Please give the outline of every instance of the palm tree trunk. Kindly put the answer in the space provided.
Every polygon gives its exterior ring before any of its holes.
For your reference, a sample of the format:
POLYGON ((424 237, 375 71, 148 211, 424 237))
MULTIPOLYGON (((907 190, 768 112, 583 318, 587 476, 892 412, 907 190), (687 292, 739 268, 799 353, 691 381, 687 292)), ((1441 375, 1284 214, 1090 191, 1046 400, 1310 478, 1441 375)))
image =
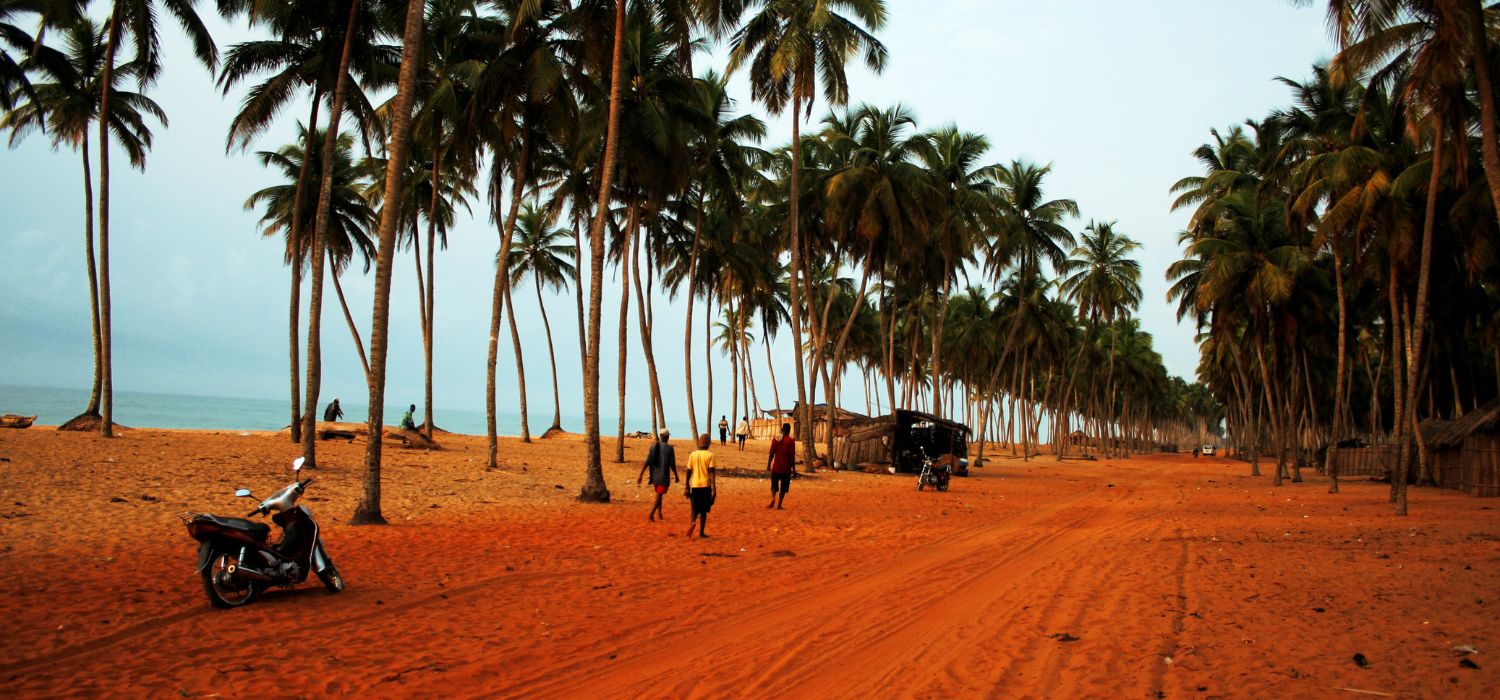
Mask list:
MULTIPOLYGON (((524 187, 524 173, 528 172, 531 138, 523 137, 520 155, 513 173, 511 199, 504 222, 498 222, 500 242, 492 293, 490 334, 487 361, 486 397, 487 445, 487 470, 498 469, 497 458, 498 441, 496 419, 496 386, 500 327, 503 308, 509 297, 509 259, 513 238, 513 229, 519 213, 524 187)), ((492 187, 497 209, 499 203, 501 187, 500 177, 496 174, 493 178, 492 187)))
POLYGON ((802 86, 800 72, 793 85, 792 158, 790 177, 789 209, 790 255, 790 319, 794 349, 794 371, 796 379, 798 402, 807 420, 798 422, 797 428, 806 462, 810 471, 815 452, 813 432, 803 357, 802 328, 803 315, 800 282, 803 267, 802 248, 799 229, 799 213, 801 157, 800 130, 802 86))
MULTIPOLYGON (((102 380, 100 322, 99 288, 94 239, 94 213, 92 179, 92 172, 89 155, 89 139, 85 130, 80 151, 83 165, 86 219, 85 224, 85 253, 90 295, 91 330, 93 357, 93 373, 91 395, 88 405, 83 415, 98 418, 99 412, 102 380)), ((295 357, 295 346, 293 352, 295 357)))
MULTIPOLYGON (((574 259, 576 263, 574 292, 579 349, 587 348, 587 331, 585 326, 584 291, 584 282, 582 278, 582 251, 580 227, 580 220, 576 215, 573 219, 573 231, 575 243, 574 259)), ((581 365, 580 370, 586 372, 587 359, 585 352, 580 352, 579 357, 581 365)))
POLYGON ((626 416, 627 366, 627 338, 629 318, 628 312, 631 293, 631 253, 638 213, 638 204, 632 201, 628 207, 625 230, 621 233, 623 237, 618 268, 621 281, 617 346, 618 352, 617 370, 618 428, 614 459, 614 463, 625 463, 624 450, 626 416))
POLYGON ((1339 441, 1342 439, 1344 407, 1346 401, 1345 386, 1347 348, 1347 312, 1341 256, 1337 244, 1332 245, 1334 258, 1338 309, 1337 370, 1334 412, 1332 422, 1332 437, 1326 453, 1324 468, 1330 479, 1329 493, 1339 493, 1337 450, 1339 441))
POLYGON ((723 348, 728 356, 731 381, 731 408, 730 415, 739 415, 740 387, 740 375, 738 368, 736 329, 738 323, 735 308, 735 302, 731 299, 726 321, 727 325, 725 341, 727 341, 727 347, 723 348))
POLYGON ((1497 141, 1497 115, 1493 84, 1491 80, 1488 53, 1489 44, 1482 0, 1464 0, 1464 6, 1469 26, 1470 38, 1469 54, 1475 73, 1477 89, 1481 111, 1480 128, 1482 148, 1482 162, 1495 211, 1500 217, 1500 145, 1497 141))
POLYGON ((360 359, 365 378, 368 384, 370 368, 362 340, 349 309, 340 281, 338 269, 335 265, 332 270, 332 278, 337 296, 350 333, 360 359))
POLYGON ((402 178, 409 152, 411 112, 415 96, 416 73, 420 48, 425 0, 408 0, 404 29, 402 53, 390 133, 384 197, 385 206, 382 211, 373 303, 370 352, 371 366, 366 452, 363 492, 354 511, 352 524, 381 524, 385 522, 381 512, 381 452, 389 322, 389 307, 394 248, 400 208, 398 204, 403 187, 402 178))
POLYGON ((884 348, 885 370, 885 375, 888 398, 887 410, 893 413, 897 407, 895 387, 895 338, 896 312, 894 305, 894 295, 891 295, 886 305, 889 318, 886 328, 884 348))
POLYGON ((289 262, 292 269, 289 320, 289 354, 291 409, 290 436, 293 443, 300 443, 302 436, 302 423, 300 369, 301 364, 299 343, 300 327, 300 291, 304 261, 304 231, 302 206, 305 196, 304 188, 310 176, 315 134, 322 94, 321 86, 315 82, 304 141, 303 156, 294 190, 293 213, 289 234, 292 251, 289 262))
POLYGON ((598 202, 590 232, 590 315, 584 404, 586 445, 586 479, 578 500, 589 502, 608 502, 611 497, 603 478, 599 422, 599 335, 601 316, 605 225, 614 179, 620 118, 625 14, 625 0, 616 0, 608 117, 598 202))
MULTIPOLYGON (((1410 327, 1411 340, 1407 348, 1407 367, 1406 415, 1410 416, 1409 424, 1416 426, 1416 388, 1425 337, 1432 247, 1432 241, 1435 234, 1435 221, 1442 170, 1442 160, 1445 131, 1438 115, 1433 117, 1437 126, 1432 153, 1431 173, 1428 188, 1418 279, 1414 319, 1410 327)), ((1396 507, 1396 515, 1407 515, 1406 481, 1409 441, 1403 439, 1401 446, 1401 461, 1398 467, 1401 480, 1396 507)), ((1476 65, 1486 62, 1480 59, 1476 65)))
POLYGON ((690 431, 694 441, 699 433, 695 406, 692 376, 692 339, 694 303, 696 291, 696 270, 701 247, 701 234, 703 223, 704 204, 701 196, 696 206, 693 243, 690 254, 690 263, 688 275, 685 284, 687 289, 686 302, 684 341, 684 365, 687 411, 690 422, 690 431))
POLYGON ((431 181, 432 192, 430 204, 427 237, 427 280, 425 297, 418 302, 424 306, 425 330, 423 339, 424 361, 424 411, 425 415, 424 430, 426 437, 431 440, 435 423, 433 412, 433 339, 435 332, 435 272, 436 226, 437 210, 439 203, 439 174, 443 166, 444 154, 442 148, 437 148, 432 168, 431 181))
POLYGON ((548 345, 554 401, 554 418, 549 431, 561 431, 560 418, 560 399, 558 387, 557 372, 554 347, 549 318, 543 301, 540 277, 533 275, 538 302, 542 317, 548 345))
MULTIPOLYGON (((870 276, 874 266, 867 255, 867 262, 864 268, 859 289, 852 301, 850 313, 844 324, 834 348, 832 359, 835 374, 841 374, 844 366, 843 357, 846 345, 864 299, 870 276)), ((831 462, 833 453, 833 430, 831 429, 835 422, 836 400, 834 392, 830 392, 827 401, 828 407, 827 418, 830 429, 826 438, 826 448, 831 462)), ((830 289, 830 297, 833 295, 830 289)))
MULTIPOLYGON (((704 316, 705 366, 707 385, 706 411, 704 425, 704 435, 712 430, 714 424, 712 419, 714 391, 712 354, 711 319, 714 291, 710 286, 705 292, 704 316)), ((692 437, 696 439, 700 436, 696 434, 692 437)))
POLYGON ((101 73, 100 107, 98 119, 100 160, 99 229, 99 304, 100 314, 99 331, 101 350, 98 354, 101 378, 101 417, 100 432, 103 437, 113 437, 112 366, 112 348, 109 267, 109 136, 110 117, 109 104, 115 59, 121 35, 121 18, 117 11, 111 17, 105 50, 104 64, 101 73))
MULTIPOLYGON (((931 370, 935 389, 940 381, 941 375, 942 339, 951 288, 951 276, 946 274, 940 295, 935 306, 931 344, 931 370)), ((939 396, 935 393, 933 407, 933 414, 945 419, 944 405, 939 396)), ((948 254, 944 253, 945 270, 949 270, 948 254)))
POLYGON ((779 400, 779 391, 774 370, 774 362, 772 361, 771 346, 772 341, 770 335, 769 330, 766 330, 763 338, 762 343, 766 351, 768 372, 772 390, 774 407, 779 410, 781 407, 779 400))
POLYGON ((652 398, 652 406, 653 436, 665 423, 664 411, 660 409, 661 389, 654 359, 654 351, 652 335, 652 320, 648 312, 647 296, 643 290, 641 269, 638 267, 642 237, 638 232, 635 236, 635 244, 631 253, 633 260, 631 264, 634 269, 635 279, 634 283, 639 329, 648 371, 648 377, 652 398))
POLYGON ((331 215, 334 161, 345 96, 349 81, 348 70, 355 32, 358 0, 352 0, 338 71, 336 75, 328 127, 324 135, 320 182, 311 252, 311 266, 310 302, 307 347, 303 433, 306 438, 303 442, 304 468, 316 468, 316 420, 321 378, 321 317, 326 241, 331 215))
POLYGON ((526 443, 531 443, 529 429, 529 414, 523 353, 518 330, 514 314, 514 305, 512 293, 512 287, 509 283, 509 276, 506 274, 507 282, 503 285, 504 307, 512 340, 516 363, 519 400, 521 442, 526 443))

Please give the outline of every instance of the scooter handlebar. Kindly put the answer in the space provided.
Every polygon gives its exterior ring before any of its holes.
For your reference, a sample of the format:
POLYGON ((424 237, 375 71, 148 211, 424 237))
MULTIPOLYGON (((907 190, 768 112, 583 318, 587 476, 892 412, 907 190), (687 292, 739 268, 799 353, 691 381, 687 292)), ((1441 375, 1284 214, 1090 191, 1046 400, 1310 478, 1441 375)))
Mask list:
POLYGON ((245 517, 249 518, 250 517, 254 517, 263 513, 263 508, 258 507, 247 514, 245 517))

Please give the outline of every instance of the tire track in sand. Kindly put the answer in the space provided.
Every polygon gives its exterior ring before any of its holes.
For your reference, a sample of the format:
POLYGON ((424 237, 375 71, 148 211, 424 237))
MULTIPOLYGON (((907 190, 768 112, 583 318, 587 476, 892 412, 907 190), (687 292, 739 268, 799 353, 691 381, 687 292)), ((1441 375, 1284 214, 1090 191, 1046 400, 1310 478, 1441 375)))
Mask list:
MULTIPOLYGON (((680 654, 714 658, 719 668, 760 668, 752 678, 724 679, 683 678, 666 691, 673 696, 708 697, 756 686, 773 693, 838 696, 919 690, 920 683, 898 677, 897 671, 871 675, 868 659, 892 658, 906 668, 929 649, 948 649, 955 634, 974 634, 974 612, 996 607, 995 590, 1017 589, 1040 568, 1059 559, 1095 535, 1095 521, 1120 508, 1133 490, 1125 485, 1102 492, 1096 487, 1049 503, 1020 518, 969 529, 964 537, 947 539, 896 559, 888 568, 859 572, 860 576, 814 593, 815 600, 775 606, 755 606, 712 624, 717 629, 735 629, 732 640, 690 629, 659 641, 650 653, 668 659, 680 654), (797 617, 809 608, 830 611, 814 623, 797 617), (786 637, 799 640, 787 650, 786 637)), ((549 694, 586 685, 596 696, 633 696, 663 692, 663 679, 613 674, 597 659, 589 658, 556 668, 502 690, 522 694, 549 694)), ((993 615, 1014 614, 1004 604, 993 615)))

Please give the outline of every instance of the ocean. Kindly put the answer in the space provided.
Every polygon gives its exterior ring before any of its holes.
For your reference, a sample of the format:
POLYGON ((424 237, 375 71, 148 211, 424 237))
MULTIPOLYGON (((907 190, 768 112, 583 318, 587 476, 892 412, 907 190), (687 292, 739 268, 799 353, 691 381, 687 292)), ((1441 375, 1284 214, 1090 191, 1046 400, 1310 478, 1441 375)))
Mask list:
MULTIPOLYGON (((145 428, 276 431, 287 427, 290 409, 288 400, 180 395, 116 390, 114 397, 114 420, 120 425, 145 428)), ((0 385, 0 414, 37 415, 37 424, 58 425, 76 416, 86 407, 90 391, 83 389, 0 385)), ((455 433, 483 435, 487 431, 484 411, 444 407, 438 404, 434 421, 438 427, 455 433)), ((502 411, 497 414, 497 432, 502 435, 518 435, 520 431, 520 413, 502 411)), ((529 428, 537 435, 551 424, 550 396, 537 398, 547 404, 544 416, 531 412, 529 428)), ((367 414, 366 404, 341 401, 345 422, 364 422, 367 414)), ((385 412, 387 425, 398 424, 406 405, 387 405, 385 412)), ((583 432, 582 417, 563 416, 563 427, 574 432, 583 432)), ((416 417, 419 423, 422 418, 420 405, 416 417)))

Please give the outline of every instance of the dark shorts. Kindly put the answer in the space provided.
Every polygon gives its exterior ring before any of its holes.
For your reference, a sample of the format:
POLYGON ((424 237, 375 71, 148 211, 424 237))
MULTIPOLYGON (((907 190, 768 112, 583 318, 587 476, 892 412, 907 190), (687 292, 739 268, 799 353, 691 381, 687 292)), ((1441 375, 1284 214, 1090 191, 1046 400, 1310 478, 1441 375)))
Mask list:
POLYGON ((788 493, 792 474, 790 473, 782 473, 784 474, 771 473, 771 487, 772 493, 788 493))
POLYGON ((698 488, 693 488, 690 495, 691 507, 693 514, 706 514, 710 512, 714 502, 713 489, 709 487, 702 487, 698 488))
POLYGON ((738 442, 742 445, 744 445, 746 441, 748 436, 744 435, 737 435, 736 438, 738 442))

